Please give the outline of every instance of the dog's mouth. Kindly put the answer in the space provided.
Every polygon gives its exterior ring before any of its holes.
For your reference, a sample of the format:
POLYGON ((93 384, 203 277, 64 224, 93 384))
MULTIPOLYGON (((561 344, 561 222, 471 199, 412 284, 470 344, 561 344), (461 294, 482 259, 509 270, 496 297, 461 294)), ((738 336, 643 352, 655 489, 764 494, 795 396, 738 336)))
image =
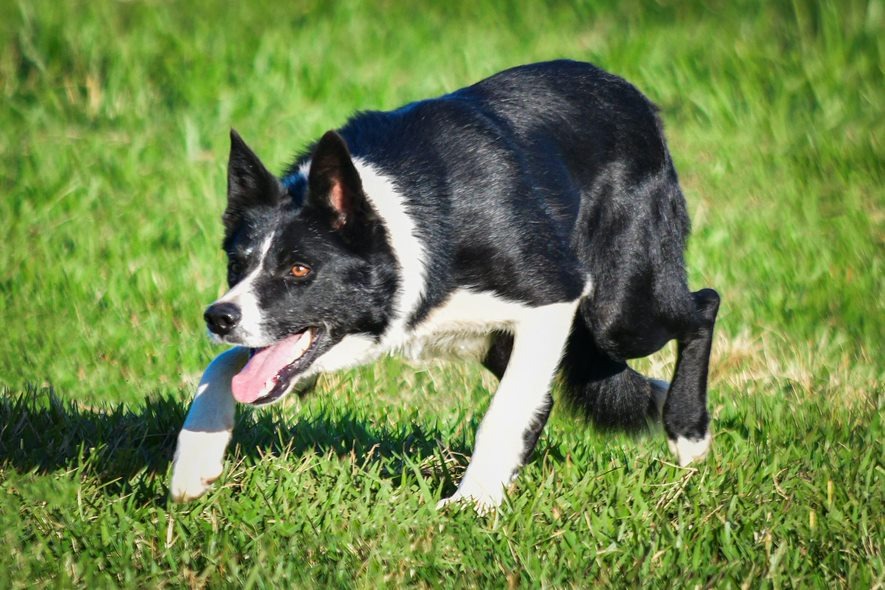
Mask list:
POLYGON ((316 358, 324 332, 316 327, 310 327, 268 347, 252 349, 250 359, 242 370, 234 376, 231 383, 233 396, 237 401, 254 405, 263 405, 277 400, 288 391, 293 383, 293 378, 307 369, 316 358))

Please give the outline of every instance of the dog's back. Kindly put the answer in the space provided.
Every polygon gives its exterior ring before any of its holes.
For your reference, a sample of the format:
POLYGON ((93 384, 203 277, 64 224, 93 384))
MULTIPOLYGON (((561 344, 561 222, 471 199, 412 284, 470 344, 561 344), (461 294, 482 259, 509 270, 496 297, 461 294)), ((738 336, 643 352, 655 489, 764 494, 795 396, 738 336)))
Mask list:
POLYGON ((654 268, 681 273, 681 265, 668 269, 664 257, 680 258, 689 223, 653 105, 630 84, 589 64, 563 60, 513 68, 469 87, 441 97, 413 103, 392 112, 361 112, 340 130, 353 155, 371 163, 396 181, 423 242, 433 244, 427 264, 436 284, 412 319, 414 324, 458 286, 493 291, 511 299, 541 305, 578 296, 589 273, 593 276, 597 295, 613 282, 610 275, 623 271, 625 261, 611 259, 615 248, 627 259, 637 256, 636 247, 643 248, 640 273, 654 274, 654 268))

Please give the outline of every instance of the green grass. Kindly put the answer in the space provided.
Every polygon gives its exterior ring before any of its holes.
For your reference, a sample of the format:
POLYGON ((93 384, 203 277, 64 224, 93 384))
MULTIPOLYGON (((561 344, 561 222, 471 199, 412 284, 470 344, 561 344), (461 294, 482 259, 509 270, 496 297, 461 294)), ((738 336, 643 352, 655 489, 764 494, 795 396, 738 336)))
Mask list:
MULTIPOLYGON (((399 586, 656 586, 882 586, 885 497, 882 442, 885 243, 883 1, 749 2, 400 3, 315 0, 280 8, 269 3, 99 2, 5 2, 0 7, 0 313, 6 322, 0 349, 0 576, 1 586, 399 586), (435 500, 454 489, 494 383, 476 368, 448 365, 415 370, 395 361, 323 378, 316 396, 267 411, 243 411, 225 476, 211 495, 189 506, 167 505, 165 488, 173 445, 197 375, 216 351, 203 336, 201 309, 224 289, 220 244, 228 128, 234 125, 276 171, 302 146, 358 109, 385 108, 455 89, 511 65, 562 56, 592 61, 633 81, 660 105, 695 226, 687 257, 692 286, 713 286, 724 296, 710 381, 716 440, 712 458, 696 469, 673 468, 661 434, 636 438, 599 434, 558 411, 502 512, 490 517, 434 511, 435 500)), ((636 364, 655 376, 669 377, 672 350, 636 364)))

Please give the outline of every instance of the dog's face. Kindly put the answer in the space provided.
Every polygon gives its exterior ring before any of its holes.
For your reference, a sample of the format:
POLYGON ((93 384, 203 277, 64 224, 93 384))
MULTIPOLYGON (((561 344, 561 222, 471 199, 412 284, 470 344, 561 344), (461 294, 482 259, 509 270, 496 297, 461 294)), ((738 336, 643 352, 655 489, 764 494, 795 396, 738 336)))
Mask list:
POLYGON ((206 309, 204 316, 211 335, 220 341, 254 349, 248 365, 233 379, 232 388, 237 401, 256 404, 273 402, 289 391, 317 360, 349 334, 379 336, 387 322, 397 281, 394 261, 383 226, 365 198, 360 180, 343 138, 331 131, 315 145, 307 177, 296 175, 284 186, 272 175, 236 133, 232 132, 228 176, 228 204, 224 215, 229 291, 206 309))

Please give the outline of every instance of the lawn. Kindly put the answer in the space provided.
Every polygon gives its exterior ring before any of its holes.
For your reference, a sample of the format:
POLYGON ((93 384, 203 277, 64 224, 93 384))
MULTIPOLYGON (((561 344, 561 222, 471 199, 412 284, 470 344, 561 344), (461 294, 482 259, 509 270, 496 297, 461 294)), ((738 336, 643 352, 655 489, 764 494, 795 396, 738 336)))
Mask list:
MULTIPOLYGON (((885 317, 885 204, 884 5, 882 0, 765 2, 390 2, 142 2, 13 0, 0 4, 0 308, 5 321, 0 359, 0 586, 487 587, 672 587, 884 587, 885 500, 883 436, 885 317), (513 65, 556 57, 588 60, 627 78, 659 104, 695 226, 687 257, 692 287, 714 286, 723 296, 711 370, 714 449, 705 464, 683 470, 673 465, 661 431, 635 437, 594 432, 559 408, 503 508, 492 516, 433 509, 462 473, 494 380, 475 366, 447 365, 414 368, 395 360, 322 378, 315 395, 263 411, 242 410, 226 473, 210 494, 190 505, 167 504, 166 488, 174 441, 201 370, 218 350, 205 339, 201 309, 224 290, 224 260, 220 247, 229 127, 234 126, 276 172, 302 147, 358 109, 385 109, 452 90, 513 65)), ((670 378, 673 349, 635 364, 656 377, 670 378)))

